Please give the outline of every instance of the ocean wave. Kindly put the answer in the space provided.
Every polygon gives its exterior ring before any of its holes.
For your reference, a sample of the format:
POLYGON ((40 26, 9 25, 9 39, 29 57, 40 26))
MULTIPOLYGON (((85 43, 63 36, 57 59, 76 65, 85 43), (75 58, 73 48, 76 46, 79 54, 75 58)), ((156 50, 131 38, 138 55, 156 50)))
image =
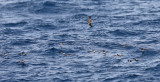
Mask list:
POLYGON ((160 19, 156 19, 152 20, 143 20, 136 22, 134 22, 127 25, 134 26, 148 26, 146 27, 150 26, 155 27, 159 27, 158 24, 160 23, 160 19))
POLYGON ((121 30, 117 29, 119 30, 110 31, 109 33, 110 33, 116 36, 125 36, 123 37, 132 36, 137 36, 142 34, 142 32, 138 31, 133 31, 125 30, 121 30))
POLYGON ((159 46, 159 25, 160 21, 159 17, 159 1, 155 0, 122 0, 124 1, 118 0, 106 0, 101 0, 32 0, 0 0, 0 49, 0 70, 0 81, 8 82, 9 81, 24 82, 28 81, 45 82, 43 81, 50 82, 54 81, 57 82, 65 81, 63 82, 79 82, 83 81, 88 82, 103 82, 110 81, 123 82, 127 81, 129 82, 150 81, 158 82, 160 74, 159 71, 160 65, 159 46), (91 16, 93 28, 88 27, 88 16, 91 16), (20 55, 18 54, 26 51, 27 55, 20 55), (26 60, 25 62, 18 63, 16 62, 26 60), (116 54, 120 54, 124 56, 116 56, 116 54), (132 58, 136 58, 139 60, 136 61, 132 58), (141 48, 146 48, 144 50, 141 48))
POLYGON ((17 35, 18 36, 23 34, 25 32, 19 29, 15 29, 7 28, 0 31, 2 32, 2 33, 6 35, 14 35, 12 36, 16 35, 15 36, 17 35))
POLYGON ((28 23, 24 21, 19 21, 21 22, 12 23, 8 23, 2 24, 6 27, 21 27, 26 25, 28 23))
POLYGON ((30 39, 16 39, 11 41, 11 45, 17 46, 16 45, 20 46, 27 45, 36 44, 37 43, 36 40, 30 39))
POLYGON ((27 1, 26 2, 22 2, 10 3, 7 4, 2 7, 4 9, 12 11, 14 10, 18 11, 16 10, 23 10, 29 7, 29 3, 31 2, 27 1))

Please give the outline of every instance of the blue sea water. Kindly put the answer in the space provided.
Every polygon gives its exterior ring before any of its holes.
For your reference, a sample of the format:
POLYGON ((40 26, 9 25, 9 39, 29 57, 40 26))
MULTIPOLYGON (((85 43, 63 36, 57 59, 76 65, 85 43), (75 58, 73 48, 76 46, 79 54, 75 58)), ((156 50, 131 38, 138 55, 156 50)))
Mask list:
POLYGON ((160 54, 159 56, 160 48, 160 1, 158 0, 0 0, 0 82, 159 82, 160 80, 160 54), (88 25, 88 19, 89 15, 94 20, 92 29, 88 25), (27 55, 20 55, 23 51, 27 55), (137 62, 132 58, 136 58, 139 60, 137 62), (123 56, 116 56, 116 54, 120 54, 123 56), (25 62, 20 63, 20 61, 25 60, 25 62), (145 50, 141 50, 141 48, 145 48, 145 50), (128 62, 129 59, 133 62, 128 62), (4 55, 5 52, 8 55, 4 55))

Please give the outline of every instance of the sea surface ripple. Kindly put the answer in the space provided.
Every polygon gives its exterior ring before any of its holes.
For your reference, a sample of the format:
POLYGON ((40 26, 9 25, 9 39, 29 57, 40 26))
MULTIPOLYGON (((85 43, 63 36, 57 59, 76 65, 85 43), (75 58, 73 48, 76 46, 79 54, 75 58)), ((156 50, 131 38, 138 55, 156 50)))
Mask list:
POLYGON ((0 82, 159 82, 160 80, 160 19, 160 0, 0 0, 0 69, 0 82), (94 20, 92 29, 88 25, 88 15, 94 20), (137 62, 132 58, 136 58, 139 60, 137 62), (118 57, 117 54, 123 55, 118 57))

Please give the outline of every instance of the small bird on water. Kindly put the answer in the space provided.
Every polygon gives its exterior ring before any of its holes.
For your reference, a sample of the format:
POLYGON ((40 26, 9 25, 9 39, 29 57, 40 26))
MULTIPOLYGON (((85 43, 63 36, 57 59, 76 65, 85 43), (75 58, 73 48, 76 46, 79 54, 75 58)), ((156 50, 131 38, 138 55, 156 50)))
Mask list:
POLYGON ((128 62, 132 62, 132 60, 128 60, 128 62))
POLYGON ((122 55, 118 54, 113 56, 117 56, 120 57, 124 55, 122 55))
POLYGON ((132 58, 136 61, 140 61, 136 58, 132 58))
POLYGON ((89 16, 88 20, 88 24, 91 28, 92 26, 91 22, 93 22, 93 19, 92 21, 91 16, 89 16))
POLYGON ((102 56, 106 56, 106 55, 108 51, 104 50, 100 51, 99 53, 105 54, 102 56))
POLYGON ((142 54, 144 54, 144 51, 148 49, 144 48, 141 48, 142 54))
POLYGON ((65 55, 67 53, 63 52, 60 52, 60 53, 65 55))
POLYGON ((22 60, 17 62, 15 62, 23 66, 27 65, 26 64, 25 62, 28 62, 26 60, 22 60))
POLYGON ((4 53, 5 56, 9 55, 7 54, 9 53, 4 53))
POLYGON ((65 55, 68 56, 74 56, 71 54, 67 54, 69 55, 65 55))
POLYGON ((142 51, 148 50, 145 48, 141 48, 141 52, 142 51))
POLYGON ((23 60, 16 62, 17 63, 25 63, 26 61, 27 60, 23 60))
POLYGON ((64 42, 61 42, 61 45, 64 45, 64 42))
POLYGON ((19 53, 19 55, 27 55, 27 53, 26 52, 23 52, 19 53))
POLYGON ((98 51, 94 50, 90 50, 92 51, 88 51, 91 52, 96 53, 98 51))
POLYGON ((122 47, 126 47, 126 45, 121 45, 122 47))

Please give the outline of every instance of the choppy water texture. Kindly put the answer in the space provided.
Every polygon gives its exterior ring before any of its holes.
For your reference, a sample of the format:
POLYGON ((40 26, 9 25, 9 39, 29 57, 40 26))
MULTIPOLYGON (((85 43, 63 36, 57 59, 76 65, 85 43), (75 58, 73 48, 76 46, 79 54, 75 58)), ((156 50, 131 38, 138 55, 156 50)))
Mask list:
POLYGON ((160 0, 0 0, 0 69, 0 82, 69 82, 160 82, 160 54, 159 56, 160 48, 160 5, 160 0), (88 25, 88 16, 91 16, 94 21, 92 29, 88 25), (120 54, 124 56, 115 56, 116 54, 120 54), (132 58, 136 58, 140 61, 136 61, 132 58), (128 62, 129 59, 133 62, 128 62), (143 50, 140 48, 146 48, 143 50), (24 64, 22 60, 25 60, 24 64))

